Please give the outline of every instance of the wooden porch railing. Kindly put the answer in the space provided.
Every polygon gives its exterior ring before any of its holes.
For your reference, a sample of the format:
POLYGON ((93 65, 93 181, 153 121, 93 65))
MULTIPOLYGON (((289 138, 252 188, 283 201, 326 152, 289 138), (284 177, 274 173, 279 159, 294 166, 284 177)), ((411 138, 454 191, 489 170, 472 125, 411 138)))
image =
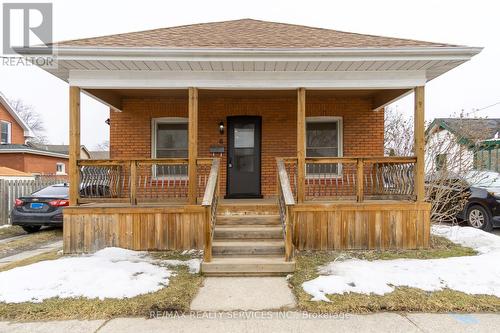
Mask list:
POLYGON ((202 205, 205 209, 205 236, 204 259, 206 262, 210 262, 212 258, 212 241, 217 215, 217 209, 219 197, 220 163, 220 159, 217 158, 213 160, 204 195, 202 202, 202 205))
MULTIPOLYGON (((79 203, 98 202, 129 202, 132 206, 140 202, 187 201, 189 183, 188 176, 188 159, 178 159, 168 158, 166 159, 127 159, 105 160, 78 160, 77 164, 80 175, 80 196, 79 203)), ((212 158, 198 158, 197 163, 197 193, 204 193, 212 163, 212 158)))
POLYGON ((277 176, 278 196, 278 200, 280 219, 282 224, 285 244, 285 261, 291 261, 293 257, 293 244, 292 240, 293 216, 291 209, 295 204, 294 196, 290 186, 289 177, 286 170, 284 160, 282 159, 277 159, 277 176))
POLYGON ((416 200, 414 176, 416 157, 338 157, 336 158, 306 158, 306 178, 299 181, 297 174, 297 158, 286 158, 282 159, 286 170, 293 195, 297 199, 297 185, 300 181, 304 181, 305 196, 306 200, 347 200, 361 202, 366 199, 375 200, 416 200))

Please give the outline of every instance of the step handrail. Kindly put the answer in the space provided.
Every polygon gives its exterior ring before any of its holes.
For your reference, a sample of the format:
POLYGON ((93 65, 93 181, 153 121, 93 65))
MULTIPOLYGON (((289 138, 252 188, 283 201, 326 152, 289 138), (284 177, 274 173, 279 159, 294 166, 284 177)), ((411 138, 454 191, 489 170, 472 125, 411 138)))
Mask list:
POLYGON ((204 195, 201 205, 205 208, 205 238, 204 257, 204 261, 210 262, 212 258, 212 241, 217 215, 217 209, 219 197, 219 186, 220 158, 213 158, 211 168, 204 195))
POLYGON ((292 208, 295 204, 294 196, 290 186, 290 183, 283 159, 279 158, 277 160, 277 176, 278 196, 279 214, 283 229, 285 246, 285 261, 291 261, 293 257, 293 239, 292 235, 293 225, 293 215, 292 208))

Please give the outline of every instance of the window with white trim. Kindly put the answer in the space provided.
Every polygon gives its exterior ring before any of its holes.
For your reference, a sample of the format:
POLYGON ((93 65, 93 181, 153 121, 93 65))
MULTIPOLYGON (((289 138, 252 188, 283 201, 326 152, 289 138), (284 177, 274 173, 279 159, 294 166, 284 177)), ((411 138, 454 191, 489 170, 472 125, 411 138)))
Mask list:
MULTIPOLYGON (((306 120, 306 157, 342 157, 342 117, 308 117, 306 120)), ((340 172, 338 164, 307 164, 307 174, 313 175, 316 174, 339 174, 340 172)))
POLYGON ((56 163, 56 175, 64 175, 66 174, 65 169, 65 164, 63 163, 56 163))
MULTIPOLYGON (((152 158, 188 158, 188 118, 157 118, 153 119, 152 158)), ((153 169, 154 175, 157 177, 170 176, 187 176, 187 165, 165 166, 160 166, 160 165, 153 169)))
POLYGON ((9 122, 4 121, 0 121, 0 143, 3 144, 10 144, 11 142, 11 123, 9 122))

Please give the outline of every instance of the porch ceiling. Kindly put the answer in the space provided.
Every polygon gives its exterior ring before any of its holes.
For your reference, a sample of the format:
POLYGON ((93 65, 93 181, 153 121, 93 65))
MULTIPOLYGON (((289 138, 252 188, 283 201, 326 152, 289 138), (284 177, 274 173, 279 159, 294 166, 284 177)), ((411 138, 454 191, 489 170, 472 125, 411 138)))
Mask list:
MULTIPOLYGON (((122 111, 122 99, 131 98, 183 98, 188 100, 188 89, 85 89, 84 92, 88 95, 118 111, 122 111)), ((341 90, 306 90, 307 97, 325 97, 329 96, 340 97, 356 97, 371 98, 373 102, 373 108, 375 111, 411 93, 412 89, 370 89, 348 90, 343 89, 341 90)), ((214 97, 231 98, 285 98, 296 99, 296 91, 291 89, 244 90, 199 89, 199 99, 214 97)))

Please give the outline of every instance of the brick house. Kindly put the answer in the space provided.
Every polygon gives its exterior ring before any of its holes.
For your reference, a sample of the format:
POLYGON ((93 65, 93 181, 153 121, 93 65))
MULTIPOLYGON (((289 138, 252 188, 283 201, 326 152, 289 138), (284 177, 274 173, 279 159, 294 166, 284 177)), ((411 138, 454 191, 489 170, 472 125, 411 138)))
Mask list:
POLYGON ((50 151, 45 151, 29 145, 25 144, 27 139, 33 135, 29 127, 10 105, 6 97, 0 92, 0 128, 1 132, 0 155, 0 166, 11 168, 26 173, 41 175, 47 175, 66 174, 68 163, 68 155, 50 151))
POLYGON ((69 252, 92 252, 104 246, 117 246, 134 249, 204 249, 203 271, 207 274, 281 274, 293 270, 293 250, 355 249, 423 248, 428 246, 430 233, 429 206, 424 197, 424 87, 427 82, 469 60, 480 48, 358 34, 287 24, 244 19, 191 25, 56 43, 59 69, 45 69, 70 84, 70 206, 64 212, 64 251, 69 252), (80 95, 81 91, 110 106, 110 159, 85 161, 77 158, 80 136, 80 95), (415 96, 415 157, 384 157, 384 106, 412 92, 415 96))
MULTIPOLYGON (((28 143, 25 141, 33 136, 31 129, 16 112, 9 103, 6 97, 0 91, 0 125, 1 133, 0 156, 0 166, 14 169, 23 172, 35 175, 50 176, 67 176, 69 154, 69 145, 47 145, 28 143)), ((86 159, 90 158, 90 153, 85 146, 81 146, 80 159, 86 159)))

